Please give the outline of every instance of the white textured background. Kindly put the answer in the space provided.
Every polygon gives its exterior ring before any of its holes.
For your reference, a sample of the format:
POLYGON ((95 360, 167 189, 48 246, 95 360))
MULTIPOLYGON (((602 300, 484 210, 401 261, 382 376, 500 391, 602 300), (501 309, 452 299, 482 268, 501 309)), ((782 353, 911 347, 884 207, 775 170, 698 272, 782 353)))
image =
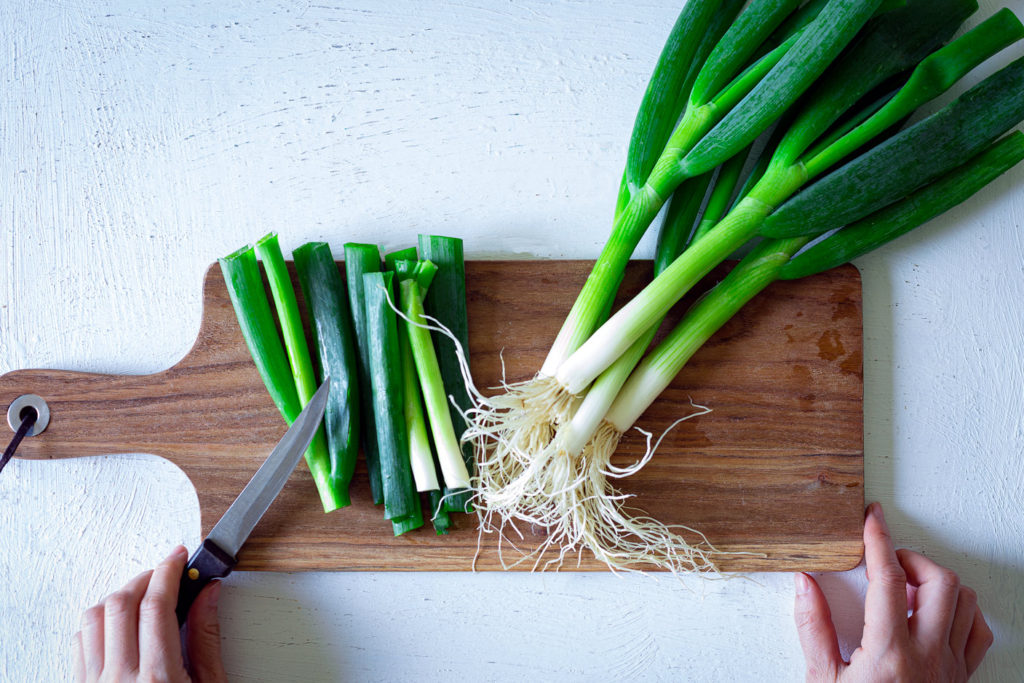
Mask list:
MULTIPOLYGON (((201 275, 212 260, 274 229, 287 249, 311 239, 374 241, 389 249, 409 244, 418 231, 462 235, 469 257, 595 257, 607 233, 634 110, 680 2, 540 1, 396 2, 5 0, 0 5, 0 219, 0 371, 31 367, 134 373, 162 370, 187 352, 199 324, 201 275)), ((246 574, 231 576, 222 599, 227 666, 237 680, 586 679, 792 680, 802 678, 789 575, 757 575, 754 581, 691 582, 689 592, 667 581, 599 575, 447 574, 246 574)), ((970 202, 919 232, 861 260, 865 293, 867 497, 884 502, 897 540, 957 569, 977 591, 998 639, 978 679, 1017 681, 1024 666, 1024 464, 1024 271, 1024 170, 1018 168, 970 202)), ((81 610, 161 558, 175 542, 198 542, 198 506, 191 485, 174 465, 140 454, 56 462, 12 462, 0 480, 0 681, 59 680, 67 676, 65 650, 81 610)), ((823 577, 848 649, 859 639, 861 572, 823 577)), ((981 18, 999 5, 982 0, 981 18)))

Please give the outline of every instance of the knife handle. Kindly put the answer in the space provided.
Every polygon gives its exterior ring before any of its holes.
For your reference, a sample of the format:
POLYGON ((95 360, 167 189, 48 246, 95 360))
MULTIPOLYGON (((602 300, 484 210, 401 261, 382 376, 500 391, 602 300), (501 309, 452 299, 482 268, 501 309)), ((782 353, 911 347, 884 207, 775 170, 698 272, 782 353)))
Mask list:
POLYGON ((179 627, 185 623, 191 606, 201 591, 211 580, 226 577, 233 569, 237 563, 236 559, 224 551, 215 543, 205 538, 203 543, 190 558, 181 577, 178 594, 176 611, 179 627))

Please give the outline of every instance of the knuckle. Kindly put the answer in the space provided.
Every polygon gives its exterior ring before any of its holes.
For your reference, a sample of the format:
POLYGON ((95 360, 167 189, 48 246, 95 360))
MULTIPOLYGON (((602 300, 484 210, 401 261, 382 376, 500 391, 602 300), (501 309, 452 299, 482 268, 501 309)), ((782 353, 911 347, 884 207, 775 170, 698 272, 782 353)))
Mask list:
POLYGON ((949 569, 943 568, 938 575, 938 579, 939 583, 943 588, 955 591, 959 590, 960 584, 960 579, 956 572, 949 569))
POLYGON ((85 611, 82 618, 83 631, 101 624, 103 620, 103 604, 97 604, 99 605, 94 605, 85 611))
POLYGON ((123 592, 115 592, 108 597, 105 601, 105 611, 111 614, 122 614, 131 610, 131 601, 129 596, 123 592))
POLYGON ((152 592, 145 595, 140 604, 140 615, 149 618, 157 617, 163 614, 166 602, 163 598, 162 594, 158 592, 152 592))
POLYGON ((958 603, 962 604, 969 607, 977 605, 977 593, 969 587, 965 586, 960 586, 959 591, 958 603))
POLYGON ((901 587, 906 585, 906 572, 897 564, 885 564, 877 573, 877 578, 884 586, 899 586, 901 587))

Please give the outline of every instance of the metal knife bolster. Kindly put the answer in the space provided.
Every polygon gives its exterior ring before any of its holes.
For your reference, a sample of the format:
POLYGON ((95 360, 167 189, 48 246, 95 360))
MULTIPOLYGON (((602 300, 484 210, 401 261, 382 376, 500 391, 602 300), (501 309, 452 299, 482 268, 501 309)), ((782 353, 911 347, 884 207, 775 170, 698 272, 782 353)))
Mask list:
POLYGON ((237 563, 237 559, 226 552, 208 537, 191 557, 188 562, 180 580, 176 611, 179 626, 185 623, 188 616, 188 611, 202 589, 212 580, 226 577, 233 570, 237 563))

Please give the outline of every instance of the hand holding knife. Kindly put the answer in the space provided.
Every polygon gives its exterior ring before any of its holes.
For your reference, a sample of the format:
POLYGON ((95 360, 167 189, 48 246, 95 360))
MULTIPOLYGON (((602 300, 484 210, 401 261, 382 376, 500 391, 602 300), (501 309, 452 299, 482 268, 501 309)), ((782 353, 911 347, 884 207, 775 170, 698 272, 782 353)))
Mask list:
POLYGON ((192 604, 201 591, 211 580, 226 577, 237 564, 237 554, 249 535, 280 491, 311 442, 321 422, 327 402, 330 382, 326 379, 277 445, 188 561, 180 582, 176 611, 179 625, 184 624, 192 604))

